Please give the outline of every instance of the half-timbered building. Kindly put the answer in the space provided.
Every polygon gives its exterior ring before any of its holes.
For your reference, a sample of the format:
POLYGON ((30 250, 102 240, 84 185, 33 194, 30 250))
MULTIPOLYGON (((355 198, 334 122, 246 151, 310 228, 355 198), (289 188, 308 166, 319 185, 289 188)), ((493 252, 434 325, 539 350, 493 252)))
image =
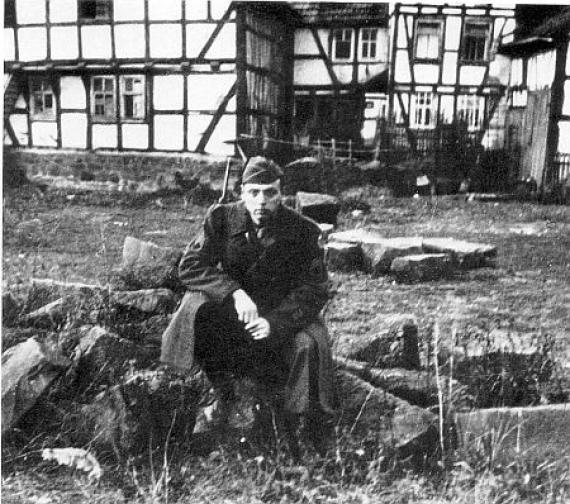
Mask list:
POLYGON ((499 50, 512 58, 509 86, 509 143, 512 150, 519 153, 519 177, 523 179, 533 178, 540 190, 553 186, 570 176, 570 6, 555 6, 521 5, 516 8, 517 31, 505 40, 499 50))
MULTIPOLYGON (((232 153, 235 147, 227 142, 241 132, 262 138, 289 138, 291 127, 292 52, 293 41, 288 7, 279 3, 265 4, 219 0, 36 0, 5 0, 4 54, 5 64, 4 104, 4 143, 12 146, 97 150, 232 153)), ((268 148, 263 142, 257 148, 268 148)))
POLYGON ((294 36, 294 58, 295 136, 297 141, 315 141, 328 139, 360 141, 361 135, 365 141, 374 138, 377 117, 386 103, 386 91, 388 68, 389 38, 388 29, 388 3, 367 3, 293 2, 292 6, 298 18, 294 36))
POLYGON ((391 41, 388 119, 391 123, 405 128, 412 141, 414 132, 433 129, 440 125, 462 122, 470 132, 477 132, 485 148, 502 147, 506 106, 505 89, 508 82, 509 62, 507 58, 497 54, 497 47, 502 35, 514 30, 514 11, 504 6, 457 4, 419 4, 395 3, 390 14, 390 37, 391 41))

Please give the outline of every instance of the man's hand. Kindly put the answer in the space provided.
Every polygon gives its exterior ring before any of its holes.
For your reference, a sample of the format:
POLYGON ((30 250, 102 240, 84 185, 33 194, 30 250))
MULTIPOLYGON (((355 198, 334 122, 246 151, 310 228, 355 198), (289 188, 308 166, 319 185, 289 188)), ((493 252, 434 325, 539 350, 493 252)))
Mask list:
POLYGON ((250 322, 245 325, 245 329, 251 334, 254 340, 259 340, 267 338, 270 334, 271 329, 268 320, 259 316, 258 318, 250 322))
POLYGON ((234 304, 238 317, 240 321, 246 324, 250 323, 258 318, 258 313, 256 305, 247 293, 243 289, 239 289, 233 292, 232 296, 234 300, 234 304))

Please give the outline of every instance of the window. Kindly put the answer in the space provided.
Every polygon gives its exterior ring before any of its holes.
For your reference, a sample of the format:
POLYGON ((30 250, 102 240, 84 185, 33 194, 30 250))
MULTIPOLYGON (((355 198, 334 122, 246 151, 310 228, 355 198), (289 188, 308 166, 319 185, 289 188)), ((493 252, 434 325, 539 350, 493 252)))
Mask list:
POLYGON ((483 96, 471 95, 459 95, 457 102, 457 116, 460 121, 464 122, 470 131, 479 130, 483 127, 485 112, 485 99, 483 96))
POLYGON ((415 57, 418 59, 424 59, 435 60, 440 58, 440 45, 441 23, 437 21, 418 21, 417 28, 415 57))
POLYGON ((15 28, 16 23, 15 0, 4 0, 4 28, 15 28))
POLYGON ((110 20, 112 16, 112 0, 79 0, 78 7, 78 16, 80 20, 85 21, 106 20, 110 20))
POLYGON ((333 51, 332 58, 335 60, 350 60, 352 57, 353 31, 352 29, 334 29, 333 32, 333 36, 332 47, 333 51))
POLYGON ((121 117, 124 119, 145 119, 145 80, 144 76, 136 75, 131 76, 122 76, 120 81, 121 85, 121 117))
POLYGON ((419 92, 412 96, 411 105, 410 122, 411 122, 410 126, 416 128, 430 128, 435 127, 437 111, 437 100, 432 92, 419 92))
POLYGON ((94 119, 99 120, 114 120, 116 117, 115 92, 115 78, 110 76, 106 77, 92 77, 91 82, 91 111, 94 119))
POLYGON ((466 22, 465 26, 461 56, 464 61, 473 62, 482 62, 486 60, 487 54, 489 28, 488 24, 484 24, 472 22, 466 22))
POLYGON ((376 58, 377 50, 377 38, 378 30, 374 28, 365 28, 361 30, 361 46, 360 55, 362 60, 372 60, 376 58))
POLYGON ((30 92, 31 114, 33 119, 54 120, 56 115, 55 104, 55 96, 51 84, 47 81, 40 79, 34 79, 30 81, 30 92))

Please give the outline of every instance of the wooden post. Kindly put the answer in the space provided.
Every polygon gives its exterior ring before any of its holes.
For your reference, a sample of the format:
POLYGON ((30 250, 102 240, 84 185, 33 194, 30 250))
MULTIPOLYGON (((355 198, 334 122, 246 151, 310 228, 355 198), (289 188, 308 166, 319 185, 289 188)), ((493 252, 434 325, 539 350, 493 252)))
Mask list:
POLYGON ((349 139, 348 142, 348 156, 350 164, 352 164, 352 139, 349 139))

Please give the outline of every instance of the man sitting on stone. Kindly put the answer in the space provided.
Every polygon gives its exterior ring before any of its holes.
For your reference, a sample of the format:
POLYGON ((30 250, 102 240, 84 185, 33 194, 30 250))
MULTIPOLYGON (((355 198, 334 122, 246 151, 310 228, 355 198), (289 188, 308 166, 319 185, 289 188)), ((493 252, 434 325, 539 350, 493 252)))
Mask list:
POLYGON ((334 372, 327 331, 318 316, 328 298, 328 280, 321 249, 318 243, 320 229, 315 223, 281 204, 281 170, 277 164, 263 157, 254 157, 248 161, 243 173, 241 201, 213 206, 207 214, 202 235, 188 245, 179 266, 179 278, 188 291, 163 337, 162 362, 186 370, 190 369, 195 359, 202 367, 218 392, 227 400, 231 400, 233 389, 232 377, 248 377, 271 389, 290 425, 302 418, 305 433, 320 452, 324 447, 325 420, 333 414, 335 406, 334 372))

